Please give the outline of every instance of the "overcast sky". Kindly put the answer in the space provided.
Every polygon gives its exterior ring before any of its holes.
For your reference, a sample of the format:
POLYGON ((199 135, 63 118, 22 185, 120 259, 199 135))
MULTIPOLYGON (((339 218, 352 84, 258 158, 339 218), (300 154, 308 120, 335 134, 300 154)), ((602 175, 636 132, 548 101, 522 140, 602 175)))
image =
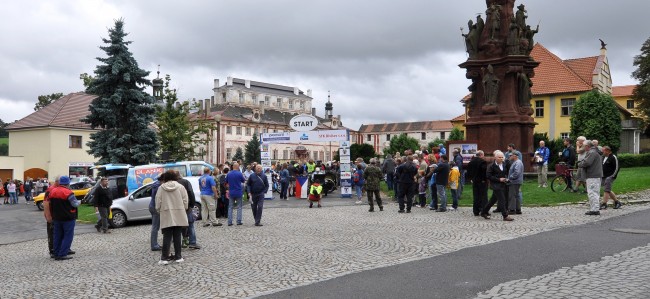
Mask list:
MULTIPOLYGON (((151 71, 150 79, 155 78, 159 63, 162 76, 169 73, 181 99, 208 98, 212 95, 213 79, 220 79, 221 83, 229 76, 313 90, 314 105, 321 116, 330 89, 335 114, 341 114, 344 125, 357 130, 361 124, 449 119, 464 113, 459 101, 466 93, 470 82, 458 65, 467 59, 459 27, 467 27, 467 21, 486 9, 485 0, 466 0, 444 1, 435 0, 371 1, 338 0, 136 1, 55 0, 41 1, 3 0, 0 19, 0 119, 9 123, 31 113, 38 96, 59 92, 66 94, 84 89, 78 74, 92 73, 105 53, 98 48, 117 18, 124 19, 131 51, 142 69, 151 71)), ((534 39, 563 59, 598 56, 601 37, 608 45, 608 55, 614 85, 636 84, 631 77, 633 59, 650 33, 646 15, 650 10, 650 0, 613 1, 609 0, 532 0, 523 2, 528 10, 528 25, 540 24, 540 31, 534 39)))

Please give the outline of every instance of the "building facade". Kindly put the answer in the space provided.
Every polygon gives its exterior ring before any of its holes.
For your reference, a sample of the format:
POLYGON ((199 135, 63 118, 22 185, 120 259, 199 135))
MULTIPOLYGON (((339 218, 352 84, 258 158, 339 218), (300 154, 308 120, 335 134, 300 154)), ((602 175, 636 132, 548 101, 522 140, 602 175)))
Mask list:
POLYGON ((377 153, 382 154, 385 147, 389 147, 391 138, 404 134, 419 141, 421 146, 427 146, 429 142, 433 141, 437 139, 446 140, 451 132, 453 125, 450 120, 439 120, 435 121, 427 121, 413 122, 395 123, 375 124, 361 125, 355 143, 364 143, 372 145, 377 153))
MULTIPOLYGON (((340 115, 333 115, 333 105, 329 98, 325 108, 325 115, 321 117, 316 115, 311 90, 303 91, 296 87, 279 85, 243 79, 228 77, 225 84, 221 85, 218 79, 214 80, 213 96, 209 99, 199 101, 200 110, 193 115, 193 119, 214 122, 216 129, 208 136, 206 145, 199 149, 201 154, 198 158, 212 164, 216 164, 232 160, 238 148, 245 150, 245 146, 252 139, 253 134, 285 132, 292 131, 288 123, 295 115, 308 114, 315 116, 320 121, 315 130, 349 130, 342 124, 340 115)), ((295 149, 307 150, 307 156, 316 160, 328 161, 332 160, 339 147, 338 142, 319 143, 315 142, 306 142, 298 144, 270 144, 271 159, 277 161, 299 160, 295 149)))

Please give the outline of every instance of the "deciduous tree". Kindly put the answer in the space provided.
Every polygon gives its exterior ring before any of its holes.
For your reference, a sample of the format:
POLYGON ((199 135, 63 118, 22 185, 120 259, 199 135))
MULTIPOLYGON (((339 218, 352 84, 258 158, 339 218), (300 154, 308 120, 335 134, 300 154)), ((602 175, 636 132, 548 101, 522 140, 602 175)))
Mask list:
POLYGON ((405 150, 410 149, 414 151, 419 149, 420 145, 418 141, 414 138, 406 136, 408 135, 404 133, 390 139, 390 146, 384 149, 384 154, 389 154, 393 155, 397 152, 403 153, 405 150))
POLYGON ((54 94, 46 95, 42 95, 38 96, 37 102, 34 107, 34 111, 38 111, 53 102, 62 97, 63 97, 63 93, 52 93, 54 94))
POLYGON ((612 97, 596 90, 580 95, 580 99, 574 104, 571 116, 571 136, 584 136, 590 139, 598 139, 600 145, 609 145, 615 153, 620 146, 620 137, 622 130, 620 113, 612 97))
POLYGON ((636 109, 644 116, 645 124, 646 126, 650 125, 650 38, 648 38, 641 47, 641 53, 634 58, 633 65, 638 68, 632 73, 632 77, 638 80, 640 82, 633 91, 632 97, 637 103, 636 109))

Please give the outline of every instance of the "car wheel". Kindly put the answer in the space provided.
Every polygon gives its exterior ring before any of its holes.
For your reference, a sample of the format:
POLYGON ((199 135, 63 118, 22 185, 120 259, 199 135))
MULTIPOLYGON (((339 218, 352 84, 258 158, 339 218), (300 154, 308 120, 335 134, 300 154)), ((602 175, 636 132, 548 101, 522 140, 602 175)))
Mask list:
POLYGON ((197 203, 197 205, 196 203, 192 209, 192 213, 194 217, 195 220, 201 220, 201 205, 197 203))
POLYGON ((120 228, 125 226, 127 222, 127 220, 126 216, 123 211, 117 210, 113 210, 112 212, 113 216, 110 220, 110 225, 115 228, 120 228))
POLYGON ((38 209, 42 211, 44 210, 43 201, 39 201, 36 205, 37 205, 38 209))

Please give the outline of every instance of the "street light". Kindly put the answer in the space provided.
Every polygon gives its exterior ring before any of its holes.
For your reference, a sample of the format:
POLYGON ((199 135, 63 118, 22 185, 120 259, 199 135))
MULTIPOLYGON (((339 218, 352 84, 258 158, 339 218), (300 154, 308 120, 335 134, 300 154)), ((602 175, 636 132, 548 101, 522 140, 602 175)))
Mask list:
POLYGON ((220 114, 216 114, 214 117, 214 119, 216 123, 217 136, 216 139, 216 164, 218 165, 220 162, 220 126, 221 116, 220 114))

